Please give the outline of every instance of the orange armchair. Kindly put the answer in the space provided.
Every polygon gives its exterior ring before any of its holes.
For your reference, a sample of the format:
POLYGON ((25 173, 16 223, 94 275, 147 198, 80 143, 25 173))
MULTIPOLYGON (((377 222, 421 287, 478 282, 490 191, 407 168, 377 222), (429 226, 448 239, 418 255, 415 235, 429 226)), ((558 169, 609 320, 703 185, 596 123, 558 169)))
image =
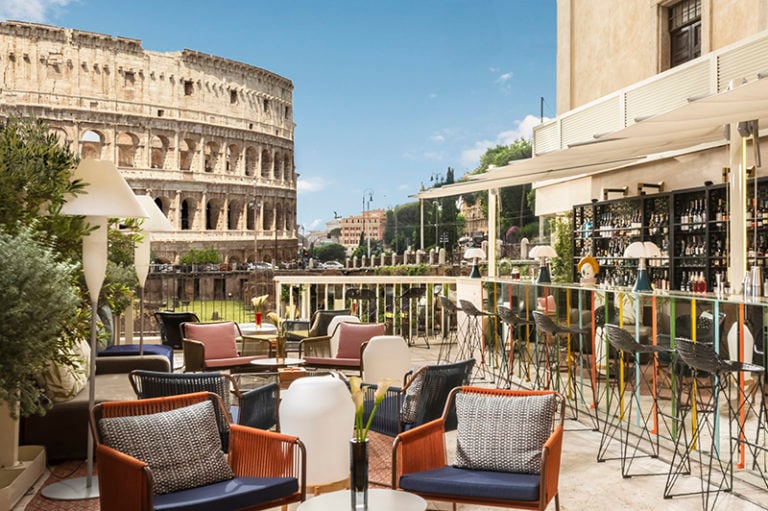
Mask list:
POLYGON ((443 417, 399 434, 393 445, 392 487, 418 494, 428 500, 544 511, 551 500, 555 499, 555 509, 559 510, 558 486, 563 433, 564 398, 554 391, 530 391, 495 389, 464 386, 455 388, 448 398, 443 417), (456 460, 452 466, 448 464, 445 436, 446 416, 455 400, 458 420, 456 460))
MULTIPOLYGON (((185 509, 215 509, 219 511, 257 511, 305 500, 306 455, 304 446, 297 437, 231 424, 220 397, 210 391, 174 396, 130 401, 104 402, 97 405, 91 410, 90 424, 96 443, 100 507, 112 511, 141 511, 185 509), (177 414, 200 409, 208 413, 208 428, 180 427, 172 430, 183 436, 183 429, 189 429, 193 435, 206 435, 215 437, 225 429, 229 435, 228 457, 219 451, 216 461, 228 466, 232 473, 221 481, 199 483, 199 477, 181 489, 162 491, 161 471, 170 471, 175 478, 179 472, 189 471, 189 462, 183 457, 189 453, 180 448, 178 459, 165 459, 154 465, 107 445, 107 441, 119 446, 120 437, 127 439, 132 449, 153 451, 152 443, 142 447, 135 446, 147 439, 146 429, 158 425, 157 435, 168 435, 167 426, 177 419, 177 414), (209 402, 214 405, 215 421, 209 407, 205 408, 209 402)), ((172 440, 173 435, 164 437, 161 441, 166 443, 172 440)))

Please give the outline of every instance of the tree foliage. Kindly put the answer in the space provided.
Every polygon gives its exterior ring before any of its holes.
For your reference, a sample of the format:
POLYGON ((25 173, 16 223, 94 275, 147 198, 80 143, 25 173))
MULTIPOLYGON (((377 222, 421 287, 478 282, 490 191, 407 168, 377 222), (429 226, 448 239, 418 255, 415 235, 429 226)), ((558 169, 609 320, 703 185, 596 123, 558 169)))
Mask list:
POLYGON ((0 345, 0 400, 8 401, 12 417, 16 417, 16 404, 20 413, 24 416, 43 411, 46 404, 45 391, 34 378, 46 370, 49 361, 67 363, 66 356, 61 349, 61 338, 63 325, 76 322, 77 306, 80 301, 74 281, 76 267, 74 263, 62 261, 51 245, 41 241, 35 227, 16 224, 16 233, 0 232, 0 287, 3 291, 0 295, 0 345))
POLYGON ((314 247, 310 252, 310 256, 322 262, 333 260, 343 261, 346 256, 346 250, 343 245, 336 243, 327 243, 314 247))
MULTIPOLYGON (((534 232, 538 230, 538 222, 534 214, 535 204, 535 195, 532 191, 530 185, 518 185, 500 189, 499 230, 502 236, 510 227, 514 226, 534 232)), ((508 165, 511 161, 530 158, 532 154, 532 147, 529 140, 519 139, 507 146, 499 145, 493 148, 489 148, 481 158, 481 164, 472 174, 478 174, 485 173, 494 166, 499 167, 508 165)), ((479 192, 473 200, 480 200, 485 214, 487 217, 487 194, 479 192)), ((465 200, 469 199, 465 195, 465 200)))
POLYGON ((191 249, 180 258, 181 263, 186 265, 209 264, 217 264, 221 262, 221 258, 218 252, 214 248, 210 247, 209 248, 199 249, 191 249))

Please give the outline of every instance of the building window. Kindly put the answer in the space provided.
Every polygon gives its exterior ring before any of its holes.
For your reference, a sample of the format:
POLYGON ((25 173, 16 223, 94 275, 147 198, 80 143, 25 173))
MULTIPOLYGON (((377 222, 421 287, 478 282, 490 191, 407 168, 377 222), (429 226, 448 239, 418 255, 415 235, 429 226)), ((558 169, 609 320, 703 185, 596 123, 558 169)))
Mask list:
POLYGON ((184 95, 187 96, 191 96, 193 93, 194 86, 193 81, 189 80, 185 80, 187 81, 184 81, 184 95))
POLYGON ((238 94, 236 90, 230 90, 230 104, 237 104, 238 100, 238 94))
POLYGON ((670 62, 671 68, 701 56, 701 0, 683 0, 669 7, 670 62))

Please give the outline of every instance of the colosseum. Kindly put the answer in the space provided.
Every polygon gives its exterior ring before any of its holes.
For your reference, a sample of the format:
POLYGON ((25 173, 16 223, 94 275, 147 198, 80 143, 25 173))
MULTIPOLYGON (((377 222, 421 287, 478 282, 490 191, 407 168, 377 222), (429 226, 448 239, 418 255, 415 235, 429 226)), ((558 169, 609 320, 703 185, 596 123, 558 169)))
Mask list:
POLYGON ((114 161, 135 193, 150 195, 177 229, 173 233, 153 233, 153 255, 162 262, 176 263, 191 249, 215 248, 225 263, 240 263, 266 261, 281 262, 294 259, 298 249, 296 225, 296 183, 293 142, 292 81, 258 67, 191 50, 165 53, 144 50, 139 40, 37 24, 11 21, 0 23, 0 62, 3 66, 0 116, 34 117, 43 121, 78 155, 114 161))

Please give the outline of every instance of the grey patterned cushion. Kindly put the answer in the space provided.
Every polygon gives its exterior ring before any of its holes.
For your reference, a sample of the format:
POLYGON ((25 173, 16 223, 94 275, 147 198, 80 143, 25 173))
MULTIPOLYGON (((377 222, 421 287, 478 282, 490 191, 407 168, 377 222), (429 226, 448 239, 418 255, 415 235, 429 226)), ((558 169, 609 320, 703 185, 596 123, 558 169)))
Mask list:
POLYGON ((164 494, 205 485, 233 478, 233 474, 221 449, 221 443, 212 402, 205 402, 170 411, 140 416, 106 418, 98 421, 104 444, 149 464, 153 474, 155 494, 164 494))
POLYGON ((468 469, 533 474, 540 473, 542 447, 551 434, 552 423, 556 410, 556 399, 554 395, 515 397, 507 397, 459 393, 456 397, 456 407, 458 420, 456 457, 455 466, 468 469))
POLYGON ((419 403, 423 380, 422 373, 418 373, 407 387, 401 407, 401 419, 403 423, 410 424, 414 423, 416 420, 416 414, 419 403))

